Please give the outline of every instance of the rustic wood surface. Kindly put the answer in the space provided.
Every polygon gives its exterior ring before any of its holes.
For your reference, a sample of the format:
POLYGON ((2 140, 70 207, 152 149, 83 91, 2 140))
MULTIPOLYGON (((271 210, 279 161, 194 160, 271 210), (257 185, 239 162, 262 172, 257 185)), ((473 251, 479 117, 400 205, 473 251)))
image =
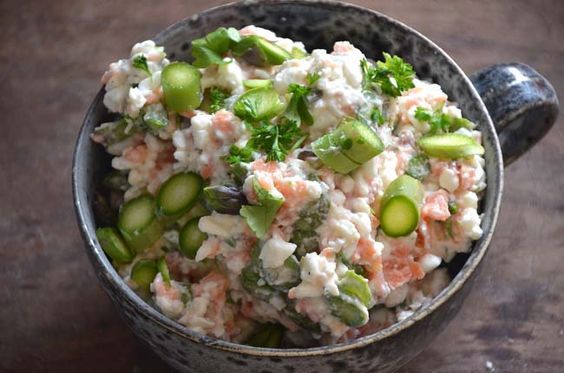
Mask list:
MULTIPOLYGON (((99 87, 99 78, 108 63, 126 55, 133 42, 146 39, 181 18, 221 2, 213 0, 152 1, 142 0, 112 1, 66 0, 48 1, 2 0, 0 4, 0 80, 4 87, 0 100, 0 302, 0 371, 70 371, 141 372, 168 371, 167 367, 134 339, 99 286, 85 254, 72 207, 70 175, 73 145, 87 107, 99 87)), ((547 372, 564 370, 564 139, 563 115, 547 137, 506 171, 504 201, 495 237, 481 275, 463 309, 451 325, 418 357, 401 371, 406 372, 499 371, 516 372, 547 372)), ((447 1, 365 1, 357 3, 382 11, 415 27, 441 45, 468 73, 496 62, 519 61, 532 65, 550 79, 564 101, 564 1, 447 1)))

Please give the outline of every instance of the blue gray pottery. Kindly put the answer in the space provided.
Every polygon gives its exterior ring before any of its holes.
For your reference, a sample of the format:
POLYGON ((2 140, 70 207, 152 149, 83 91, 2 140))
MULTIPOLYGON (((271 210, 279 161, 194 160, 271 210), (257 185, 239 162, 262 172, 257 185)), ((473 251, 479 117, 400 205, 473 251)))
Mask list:
POLYGON ((454 278, 451 283, 432 303, 406 319, 384 330, 348 343, 307 349, 273 349, 257 348, 231 343, 200 335, 167 318, 142 300, 122 281, 103 252, 95 237, 96 222, 93 211, 96 190, 102 176, 110 169, 109 159, 100 146, 90 142, 89 135, 96 126, 110 118, 102 103, 103 89, 94 99, 86 115, 75 149, 73 171, 74 200, 79 227, 84 239, 88 255, 103 287, 134 333, 168 363, 180 371, 193 372, 360 372, 375 371, 384 372, 396 370, 423 350, 457 313, 479 272, 480 264, 487 252, 499 212, 503 187, 504 155, 505 165, 514 160, 544 135, 554 123, 558 110, 558 102, 552 86, 533 69, 523 64, 502 64, 476 73, 469 79, 448 55, 427 38, 402 23, 374 11, 343 3, 320 1, 246 1, 214 8, 174 24, 156 36, 154 40, 165 47, 171 59, 190 59, 190 41, 222 26, 240 27, 251 24, 271 29, 280 35, 304 42, 308 50, 316 48, 331 48, 335 41, 348 40, 366 53, 368 57, 378 59, 383 51, 399 55, 413 65, 418 75, 441 85, 452 101, 458 102, 465 116, 477 123, 483 134, 488 185, 482 204, 484 235, 474 246, 470 255, 459 256, 450 264, 449 271, 454 278))

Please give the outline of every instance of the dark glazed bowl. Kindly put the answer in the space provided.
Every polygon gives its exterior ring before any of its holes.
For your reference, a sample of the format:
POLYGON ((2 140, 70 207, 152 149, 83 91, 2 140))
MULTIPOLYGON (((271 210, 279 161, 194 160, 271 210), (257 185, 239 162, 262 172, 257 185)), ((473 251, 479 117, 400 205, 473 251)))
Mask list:
POLYGON ((221 26, 241 27, 250 23, 271 29, 281 36, 303 41, 308 49, 321 48, 330 49, 335 41, 349 40, 371 58, 378 59, 384 51, 399 55, 413 65, 419 77, 439 83, 451 101, 457 101, 465 116, 478 124, 483 134, 488 188, 481 204, 483 237, 475 243, 470 255, 458 257, 449 268, 454 280, 429 305, 417 311, 410 317, 384 330, 348 343, 316 348, 286 350, 257 348, 232 343, 200 335, 167 318, 138 297, 120 278, 98 244, 95 234, 96 223, 92 207, 95 191, 103 175, 109 168, 109 160, 102 148, 89 140, 89 135, 98 124, 108 119, 108 114, 102 103, 103 89, 99 92, 88 111, 76 145, 73 169, 73 183, 74 199, 79 226, 85 241, 88 255, 102 285, 135 334, 171 365, 182 371, 195 372, 218 371, 239 372, 364 372, 375 369, 381 372, 395 370, 417 355, 447 324, 456 314, 469 291, 485 255, 496 224, 503 188, 503 169, 502 150, 511 162, 544 135, 554 122, 558 111, 558 101, 550 84, 530 67, 520 64, 498 65, 475 74, 471 81, 446 53, 418 32, 382 14, 348 4, 323 1, 247 1, 214 8, 173 25, 156 36, 155 41, 165 46, 171 59, 190 59, 190 41, 221 26), (503 141, 501 150, 496 127, 503 141), (496 123, 495 128, 486 106, 496 123))

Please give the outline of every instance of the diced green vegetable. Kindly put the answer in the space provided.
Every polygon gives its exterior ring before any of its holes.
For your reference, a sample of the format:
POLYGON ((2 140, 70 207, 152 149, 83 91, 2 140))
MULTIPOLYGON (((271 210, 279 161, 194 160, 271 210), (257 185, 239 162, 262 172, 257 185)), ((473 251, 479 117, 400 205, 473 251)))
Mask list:
POLYGON ((185 213, 193 206, 202 192, 203 180, 198 174, 189 172, 175 174, 167 180, 161 187, 157 196, 157 203, 159 211, 162 215, 169 216, 173 216, 185 213))
POLYGON ((352 263, 345 257, 343 251, 339 252, 337 256, 342 263, 346 266, 352 270, 357 274, 363 277, 366 277, 366 271, 364 267, 362 265, 358 264, 354 264, 352 263))
POLYGON ((291 303, 282 311, 286 316, 300 327, 310 331, 318 333, 320 332, 320 328, 319 324, 314 322, 305 315, 298 313, 295 309, 294 305, 291 303))
POLYGON ((235 215, 239 214, 239 211, 242 206, 247 203, 246 197, 240 188, 233 186, 225 185, 216 185, 204 188, 204 193, 206 204, 208 208, 223 214, 231 214, 235 215))
POLYGON ((259 330, 249 338, 245 344, 256 347, 271 348, 279 348, 282 340, 283 333, 285 329, 282 325, 269 323, 261 325, 259 330))
POLYGON ((238 98, 233 107, 234 112, 240 119, 252 122, 256 122, 273 118, 282 112, 284 108, 284 104, 282 103, 278 94, 273 88, 257 88, 248 91, 238 98))
POLYGON ((141 259, 135 263, 131 271, 130 277, 131 279, 145 295, 149 294, 150 289, 150 285, 153 281, 158 272, 157 264, 154 260, 146 259, 141 259))
POLYGON ((243 82, 243 86, 248 90, 254 89, 257 88, 270 88, 274 85, 273 84, 272 80, 264 79, 252 79, 248 80, 244 80, 243 82))
POLYGON ((272 286, 274 289, 287 292, 291 288, 297 286, 300 282, 300 266, 297 259, 293 254, 287 258, 282 266, 277 268, 267 268, 261 267, 262 276, 268 285, 272 286))
POLYGON ((410 159, 407 166, 406 173, 407 174, 412 177, 419 180, 423 180, 430 172, 430 167, 428 157, 423 154, 415 156, 410 159))
POLYGON ((419 139, 418 143, 421 148, 428 156, 443 159, 456 159, 474 155, 480 155, 484 154, 484 148, 471 137, 460 134, 451 133, 449 134, 445 134, 429 136, 425 136, 419 139))
POLYGON ((384 147, 378 135, 366 125, 358 120, 350 119, 344 119, 335 130, 330 133, 323 136, 312 143, 312 149, 314 152, 325 165, 340 173, 346 174, 350 172, 377 155, 383 151, 384 147))
POLYGON ((130 186, 127 179, 127 174, 117 170, 113 170, 108 173, 103 179, 102 184, 107 188, 119 192, 125 192, 130 186))
POLYGON ((96 230, 96 235, 101 246, 105 253, 112 259, 118 262, 123 263, 128 263, 132 261, 134 257, 134 253, 130 251, 123 239, 119 233, 115 228, 107 227, 105 228, 100 228, 96 230))
POLYGON ((167 114, 161 104, 156 104, 154 105, 148 105, 145 112, 143 116, 143 120, 144 124, 154 131, 158 131, 163 129, 168 126, 168 119, 167 114))
POLYGON ((182 228, 179 233, 179 242, 180 250, 187 258, 191 259, 195 259, 197 252, 201 246, 203 242, 207 239, 207 234, 201 231, 198 226, 199 221, 199 217, 192 219, 185 224, 182 228))
POLYGON ((256 35, 252 35, 244 38, 232 48, 233 54, 238 57, 242 57, 247 62, 253 65, 262 67, 266 66, 279 65, 285 61, 292 58, 291 54, 282 48, 256 35))
POLYGON ((348 270, 339 281, 338 286, 340 292, 345 294, 351 297, 357 298, 364 306, 369 307, 373 301, 372 294, 368 285, 367 279, 359 275, 352 270, 348 270))
POLYGON ((129 126, 130 122, 124 118, 113 122, 107 122, 102 124, 94 129, 94 134, 103 137, 103 143, 107 145, 112 145, 120 142, 124 140, 133 134, 136 130, 133 125, 129 126))
POLYGON ((162 236, 162 227, 155 214, 156 206, 154 198, 149 195, 142 195, 125 203, 120 209, 118 220, 118 227, 129 247, 135 249, 138 253, 143 251, 155 243, 162 236))
POLYGON ((169 270, 167 265, 165 256, 163 256, 158 260, 157 265, 158 271, 160 272, 164 282, 168 284, 170 287, 170 283, 171 279, 169 270))
POLYGON ((192 55, 194 59, 193 65, 199 68, 204 68, 214 64, 223 64, 230 63, 223 60, 223 55, 241 40, 240 36, 237 30, 233 28, 228 28, 220 27, 203 38, 192 40, 192 55))
POLYGON ((451 215, 453 215, 457 213, 459 209, 458 205, 454 200, 450 200, 448 203, 448 209, 451 215))
POLYGON ((240 276, 241 283, 244 289, 252 295, 260 299, 267 301, 278 292, 274 288, 267 284, 261 275, 261 265, 259 257, 261 250, 259 246, 255 246, 251 253, 251 260, 243 269, 240 276))
POLYGON ((329 211, 330 203, 326 194, 322 194, 320 198, 307 204, 299 213, 299 217, 292 226, 292 233, 290 241, 298 246, 295 252, 298 258, 300 258, 308 253, 317 250, 319 247, 318 236, 316 230, 325 220, 329 211))
POLYGON ((257 196, 258 205, 245 205, 240 210, 240 215, 244 217, 250 229, 260 238, 264 237, 267 231, 270 227, 275 217, 277 212, 284 202, 284 198, 281 196, 276 196, 261 187, 255 179, 253 185, 254 190, 257 196))
POLYGON ((308 53, 299 48, 295 47, 292 50, 291 54, 292 58, 297 59, 302 59, 306 57, 307 57, 308 53))
POLYGON ((420 215, 420 210, 423 198, 423 188, 420 182, 412 177, 407 175, 402 175, 392 182, 386 189, 381 202, 380 218, 381 228, 387 236, 393 237, 406 236, 416 229, 419 223, 420 215))
POLYGON ((366 307, 357 299, 341 293, 339 296, 329 296, 328 298, 329 306, 331 313, 342 321, 342 322, 351 327, 358 327, 368 323, 368 313, 366 307))
POLYGON ((195 109, 199 107, 203 97, 200 84, 200 72, 196 67, 184 62, 173 62, 165 67, 162 71, 161 79, 165 102, 168 109, 178 112, 183 112, 195 109))

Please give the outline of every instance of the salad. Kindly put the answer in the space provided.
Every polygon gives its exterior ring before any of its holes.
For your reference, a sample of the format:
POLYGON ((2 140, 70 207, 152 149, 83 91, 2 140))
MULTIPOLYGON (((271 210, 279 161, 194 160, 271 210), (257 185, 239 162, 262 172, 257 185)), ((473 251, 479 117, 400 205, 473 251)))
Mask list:
POLYGON ((192 62, 168 60, 164 48, 149 40, 133 45, 130 57, 110 64, 101 81, 105 86, 104 104, 115 119, 96 128, 90 137, 113 157, 95 206, 98 216, 97 240, 125 282, 163 314, 194 331, 217 338, 260 347, 311 346, 343 342, 378 331, 404 319, 433 299, 451 281, 445 265, 457 254, 467 252, 482 233, 478 201, 486 185, 481 134, 437 84, 418 79, 412 67, 400 57, 383 53, 380 61, 372 61, 346 40, 334 43, 332 51, 318 49, 308 52, 303 44, 251 25, 240 29, 220 28, 191 43, 192 62))

